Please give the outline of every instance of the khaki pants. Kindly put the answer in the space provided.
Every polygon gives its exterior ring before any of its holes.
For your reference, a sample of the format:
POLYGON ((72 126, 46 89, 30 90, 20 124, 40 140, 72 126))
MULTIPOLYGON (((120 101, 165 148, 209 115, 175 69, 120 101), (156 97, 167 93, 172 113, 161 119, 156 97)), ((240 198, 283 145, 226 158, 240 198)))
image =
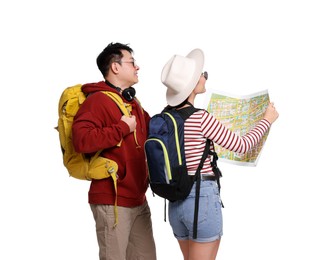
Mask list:
POLYGON ((93 213, 96 224, 96 230, 99 247, 99 256, 100 260, 156 260, 156 252, 152 229, 151 213, 148 205, 146 201, 143 205, 131 208, 123 207, 118 207, 118 223, 116 227, 113 227, 115 219, 114 212, 114 205, 97 205, 91 204, 90 206, 93 213))

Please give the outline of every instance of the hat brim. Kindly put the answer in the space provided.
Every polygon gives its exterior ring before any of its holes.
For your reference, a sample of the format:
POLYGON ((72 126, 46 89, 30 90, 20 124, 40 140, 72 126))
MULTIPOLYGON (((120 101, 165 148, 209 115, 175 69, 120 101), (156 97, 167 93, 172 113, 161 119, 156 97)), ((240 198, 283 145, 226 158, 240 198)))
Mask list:
POLYGON ((193 74, 191 79, 187 85, 180 93, 176 93, 172 90, 171 89, 167 89, 166 96, 167 104, 171 106, 176 106, 180 104, 187 99, 196 86, 202 73, 203 68, 204 64, 204 54, 202 50, 200 49, 194 49, 185 57, 193 59, 195 62, 195 70, 193 74))

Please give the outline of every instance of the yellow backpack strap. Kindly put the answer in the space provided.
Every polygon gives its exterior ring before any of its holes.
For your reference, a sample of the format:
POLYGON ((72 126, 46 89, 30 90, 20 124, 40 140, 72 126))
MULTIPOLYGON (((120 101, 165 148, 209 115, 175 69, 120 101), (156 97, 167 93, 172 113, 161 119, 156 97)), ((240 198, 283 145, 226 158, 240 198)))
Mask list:
MULTIPOLYGON (((124 103, 122 99, 118 94, 108 91, 101 91, 109 97, 117 104, 123 114, 127 116, 131 116, 132 107, 130 104, 126 103, 124 103)), ((137 145, 138 146, 140 146, 137 140, 136 132, 136 128, 133 133, 134 134, 134 138, 137 145)), ((136 99, 141 108, 142 113, 144 113, 140 103, 138 99, 136 99)), ((120 146, 122 142, 122 139, 119 144, 116 146, 120 146)))
MULTIPOLYGON (((102 93, 103 93, 113 100, 117 105, 123 114, 123 115, 130 116, 131 116, 132 106, 129 104, 124 103, 122 99, 118 94, 108 91, 102 91, 102 93)), ((113 171, 114 172, 110 173, 110 177, 112 177, 114 185, 115 193, 116 194, 115 199, 114 211, 115 219, 114 227, 118 224, 118 220, 117 201, 117 176, 115 172, 113 171)), ((119 144, 116 146, 120 146, 122 142, 122 139, 119 144)))
POLYGON ((118 223, 118 217, 117 202, 117 176, 115 172, 112 172, 110 176, 112 177, 114 185, 115 193, 115 201, 114 208, 115 222, 113 227, 116 227, 118 223))
POLYGON ((129 116, 131 115, 132 107, 130 104, 124 103, 122 99, 118 94, 108 91, 103 91, 101 92, 105 94, 109 97, 117 104, 121 111, 124 115, 129 116))

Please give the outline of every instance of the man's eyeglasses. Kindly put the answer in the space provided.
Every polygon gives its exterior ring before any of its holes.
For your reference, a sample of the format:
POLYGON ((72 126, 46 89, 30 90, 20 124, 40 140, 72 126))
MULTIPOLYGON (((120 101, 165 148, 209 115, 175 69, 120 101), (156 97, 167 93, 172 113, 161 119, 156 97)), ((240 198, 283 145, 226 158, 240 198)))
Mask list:
POLYGON ((129 61, 120 61, 122 60, 116 62, 121 63, 130 63, 133 65, 134 69, 137 65, 135 60, 129 61))
POLYGON ((208 77, 208 72, 204 71, 206 72, 202 72, 202 74, 207 81, 208 77))

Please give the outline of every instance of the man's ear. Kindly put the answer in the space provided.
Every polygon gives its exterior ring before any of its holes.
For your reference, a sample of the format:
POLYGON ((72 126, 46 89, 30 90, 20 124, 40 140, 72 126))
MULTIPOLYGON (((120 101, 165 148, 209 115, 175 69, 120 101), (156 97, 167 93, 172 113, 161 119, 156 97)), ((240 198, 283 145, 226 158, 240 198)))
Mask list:
POLYGON ((117 72, 118 74, 119 68, 117 64, 117 62, 113 62, 111 65, 111 68, 112 72, 116 74, 117 72))

